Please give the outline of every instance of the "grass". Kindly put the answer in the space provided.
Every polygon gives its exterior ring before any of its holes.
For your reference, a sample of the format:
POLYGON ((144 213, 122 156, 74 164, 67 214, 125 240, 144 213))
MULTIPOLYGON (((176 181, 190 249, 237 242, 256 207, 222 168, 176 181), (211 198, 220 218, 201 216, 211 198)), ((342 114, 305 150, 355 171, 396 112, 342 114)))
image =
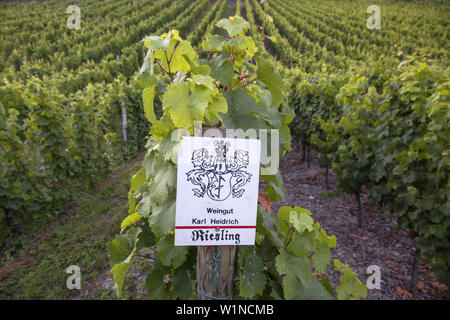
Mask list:
POLYGON ((58 218, 48 222, 45 229, 39 232, 29 232, 14 240, 19 243, 21 248, 14 256, 2 261, 0 267, 0 299, 62 299, 95 298, 113 298, 114 294, 111 289, 104 289, 100 282, 105 281, 109 278, 109 264, 106 251, 106 243, 114 238, 120 230, 120 222, 126 217, 128 209, 128 202, 127 195, 131 176, 138 170, 142 162, 142 154, 129 163, 117 169, 106 179, 104 183, 91 192, 79 193, 67 211, 58 218), (80 267, 81 273, 81 290, 69 290, 65 284, 69 275, 64 271, 71 265, 76 265, 80 267))

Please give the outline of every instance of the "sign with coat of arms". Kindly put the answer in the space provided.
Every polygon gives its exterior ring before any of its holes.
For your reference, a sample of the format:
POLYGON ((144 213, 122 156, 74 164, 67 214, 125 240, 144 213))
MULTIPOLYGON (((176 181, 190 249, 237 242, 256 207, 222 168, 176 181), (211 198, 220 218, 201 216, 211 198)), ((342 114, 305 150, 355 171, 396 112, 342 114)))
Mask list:
POLYGON ((261 141, 255 139, 243 139, 192 137, 183 137, 178 157, 175 242, 175 246, 228 245, 253 245, 255 240, 258 194, 261 141))

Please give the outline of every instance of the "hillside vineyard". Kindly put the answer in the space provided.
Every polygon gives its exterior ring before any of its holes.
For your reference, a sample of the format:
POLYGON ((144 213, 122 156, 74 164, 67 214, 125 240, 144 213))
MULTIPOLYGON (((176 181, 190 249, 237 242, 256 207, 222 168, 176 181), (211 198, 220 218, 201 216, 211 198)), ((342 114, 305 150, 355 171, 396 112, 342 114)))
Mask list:
MULTIPOLYGON (((150 297, 192 299, 196 293, 189 281, 195 281, 193 250, 173 246, 176 175, 176 143, 167 138, 178 128, 193 132, 193 121, 199 121, 208 127, 280 130, 280 158, 293 148, 301 149, 303 159, 309 163, 312 153, 325 173, 327 188, 329 171, 337 177, 337 188, 328 192, 329 197, 342 192, 353 196, 357 207, 358 227, 363 229, 369 219, 360 203, 364 193, 384 217, 394 217, 399 229, 405 230, 414 241, 417 251, 442 284, 450 282, 450 94, 449 41, 450 3, 446 1, 258 0, 86 0, 75 2, 51 1, 0 3, 0 241, 6 243, 41 219, 56 219, 74 201, 80 189, 86 193, 100 185, 111 172, 145 152, 142 168, 132 179, 128 195, 129 216, 122 223, 120 235, 108 244, 113 279, 120 297, 125 273, 141 246, 154 248, 160 255, 147 281, 150 297), (179 282, 160 284, 165 274, 179 282), (78 7, 80 15, 67 9, 71 4, 78 7), (79 26, 69 27, 77 19, 79 26)), ((233 298, 304 298, 311 289, 321 296, 344 298, 365 297, 363 286, 350 268, 338 260, 332 262, 329 251, 336 246, 336 237, 328 236, 307 210, 299 207, 283 207, 273 214, 260 200, 255 250, 238 249, 236 277, 240 287, 233 292, 233 298), (330 293, 327 268, 331 265, 354 282, 330 293), (314 271, 321 275, 308 282, 314 271)), ((275 203, 287 194, 280 171, 275 176, 260 176, 269 203, 275 203)), ((235 224, 231 211, 209 208, 213 219, 195 224, 235 224)), ((192 231, 197 240, 235 237, 231 232, 192 231)))

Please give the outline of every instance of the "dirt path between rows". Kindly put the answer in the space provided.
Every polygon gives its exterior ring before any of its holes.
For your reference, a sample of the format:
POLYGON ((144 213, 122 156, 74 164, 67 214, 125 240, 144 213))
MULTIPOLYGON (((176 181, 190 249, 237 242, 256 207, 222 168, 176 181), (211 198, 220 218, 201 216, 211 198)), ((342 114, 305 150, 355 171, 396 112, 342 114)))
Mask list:
MULTIPOLYGON (((334 198, 323 197, 319 193, 326 192, 325 181, 325 169, 318 167, 315 154, 313 152, 310 168, 304 163, 300 163, 301 154, 294 149, 283 158, 280 163, 280 169, 285 185, 286 195, 284 199, 273 204, 273 209, 277 212, 279 207, 286 205, 303 207, 311 211, 315 219, 320 223, 327 233, 337 235, 337 248, 332 250, 332 258, 337 258, 350 266, 358 275, 364 285, 369 277, 366 273, 367 267, 374 265, 379 266, 381 271, 381 289, 368 290, 368 299, 411 299, 410 282, 415 249, 412 241, 405 231, 398 231, 395 217, 383 220, 376 207, 368 205, 368 199, 367 194, 362 195, 362 202, 365 218, 365 223, 362 229, 358 229, 357 206, 354 196, 344 194, 334 198)), ((419 264, 417 292, 413 299, 450 299, 450 286, 439 284, 430 268, 424 265, 421 258, 419 264)), ((336 189, 337 183, 334 173, 330 171, 329 178, 329 185, 330 191, 336 189)), ((336 283, 337 278, 331 277, 332 282, 336 283)))

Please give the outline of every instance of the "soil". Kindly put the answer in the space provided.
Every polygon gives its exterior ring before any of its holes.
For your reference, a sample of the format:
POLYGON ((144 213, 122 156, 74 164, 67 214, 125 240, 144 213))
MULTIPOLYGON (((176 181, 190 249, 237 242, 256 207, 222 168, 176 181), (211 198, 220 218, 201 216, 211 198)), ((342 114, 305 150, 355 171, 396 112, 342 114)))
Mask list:
MULTIPOLYGON (((409 238, 406 231, 397 229, 396 218, 392 216, 384 220, 376 207, 368 204, 368 191, 364 192, 361 196, 362 206, 365 220, 362 228, 358 228, 357 203, 353 195, 342 194, 333 198, 322 195, 327 192, 325 184, 325 169, 318 167, 316 154, 311 153, 311 162, 309 168, 305 162, 301 163, 301 153, 294 149, 292 152, 287 153, 280 162, 280 169, 285 185, 286 195, 284 199, 272 204, 272 209, 276 213, 281 206, 299 206, 310 210, 315 220, 319 222, 328 234, 334 234, 337 238, 337 248, 332 249, 332 259, 337 258, 351 267, 353 271, 357 272, 362 283, 366 284, 367 279, 370 275, 366 274, 368 267, 374 265, 379 266, 381 275, 381 282, 380 289, 368 289, 367 299, 450 299, 450 289, 448 285, 439 284, 430 268, 424 265, 423 260, 419 259, 418 278, 416 292, 413 296, 410 286, 415 249, 413 239, 409 238)), ((335 174, 329 170, 329 191, 336 191, 337 183, 335 174)), ((329 275, 333 284, 337 284, 340 274, 334 274, 329 275)))

